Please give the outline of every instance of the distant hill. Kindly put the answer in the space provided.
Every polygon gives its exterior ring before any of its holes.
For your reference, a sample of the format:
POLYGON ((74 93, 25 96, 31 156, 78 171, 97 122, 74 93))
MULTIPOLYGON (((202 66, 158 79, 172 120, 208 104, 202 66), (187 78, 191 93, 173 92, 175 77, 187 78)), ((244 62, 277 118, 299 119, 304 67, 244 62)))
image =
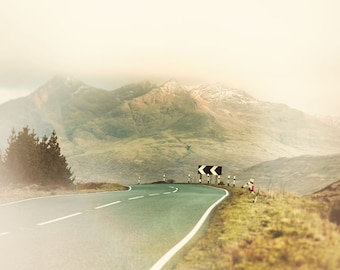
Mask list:
POLYGON ((335 155, 319 156, 301 156, 290 158, 280 158, 275 160, 263 162, 242 170, 238 173, 240 181, 248 181, 251 176, 255 179, 255 186, 263 190, 275 190, 283 192, 293 192, 302 195, 309 194, 318 191, 324 187, 340 179, 340 154, 335 155))
POLYGON ((277 104, 259 101, 243 91, 228 88, 220 84, 205 84, 185 87, 175 80, 170 80, 161 85, 157 85, 148 81, 127 85, 115 90, 109 91, 93 87, 67 76, 56 76, 27 97, 16 99, 0 105, 0 141, 4 149, 12 127, 18 130, 27 125, 36 131, 38 135, 50 134, 52 130, 56 129, 62 149, 77 177, 81 179, 113 181, 121 183, 135 183, 140 176, 143 181, 161 180, 163 175, 178 181, 186 180, 188 173, 197 179, 197 164, 222 165, 224 175, 239 173, 246 168, 265 161, 286 157, 294 157, 304 155, 327 155, 340 153, 340 130, 316 118, 282 104, 277 104))
POLYGON ((340 117, 330 116, 328 116, 316 115, 316 119, 317 118, 321 121, 322 121, 328 125, 332 126, 336 128, 340 129, 340 117))
POLYGON ((338 225, 340 225, 340 180, 337 181, 316 192, 311 195, 312 198, 319 200, 325 203, 329 206, 329 211, 328 215, 330 220, 338 225))

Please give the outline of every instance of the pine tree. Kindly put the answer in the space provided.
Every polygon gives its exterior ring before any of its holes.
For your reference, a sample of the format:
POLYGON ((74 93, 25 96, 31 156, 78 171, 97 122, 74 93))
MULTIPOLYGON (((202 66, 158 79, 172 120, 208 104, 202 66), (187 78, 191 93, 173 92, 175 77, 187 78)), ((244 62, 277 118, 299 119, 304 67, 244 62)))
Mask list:
POLYGON ((6 178, 15 183, 51 185, 60 185, 65 186, 71 184, 73 181, 71 169, 68 165, 66 158, 62 155, 55 129, 49 139, 46 135, 40 140, 34 132, 30 132, 29 128, 25 127, 18 135, 13 129, 8 141, 9 146, 6 152, 3 165, 6 173, 6 178))
POLYGON ((69 167, 65 157, 61 154, 61 150, 58 142, 58 138, 54 129, 47 143, 47 154, 46 158, 48 161, 49 168, 48 179, 51 183, 61 185, 66 185, 73 181, 72 177, 73 173, 71 172, 71 168, 69 167))
POLYGON ((36 149, 38 142, 38 140, 34 132, 30 132, 29 128, 26 126, 18 134, 13 130, 11 135, 8 141, 9 142, 9 146, 6 152, 5 168, 7 173, 7 177, 13 182, 21 182, 27 184, 34 183, 37 177, 39 172, 37 166, 37 158, 38 158, 36 149))
POLYGON ((39 160, 38 161, 39 165, 38 166, 40 170, 39 177, 38 181, 39 181, 40 184, 46 184, 50 183, 49 179, 49 175, 51 163, 48 156, 48 145, 47 140, 48 142, 48 138, 45 134, 41 140, 40 140, 37 148, 39 160))

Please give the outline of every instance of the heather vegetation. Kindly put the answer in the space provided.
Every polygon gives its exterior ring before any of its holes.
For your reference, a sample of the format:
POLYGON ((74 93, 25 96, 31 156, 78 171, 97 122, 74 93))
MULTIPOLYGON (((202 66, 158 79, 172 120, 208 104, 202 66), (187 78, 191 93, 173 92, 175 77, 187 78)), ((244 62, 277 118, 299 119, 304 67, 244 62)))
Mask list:
POLYGON ((254 195, 235 187, 232 191, 232 196, 223 202, 213 216, 206 234, 194 246, 177 265, 177 270, 186 269, 219 269, 238 270, 245 269, 249 270, 266 269, 340 269, 340 229, 338 225, 329 221, 330 209, 329 204, 320 201, 311 196, 299 196, 269 192, 262 192, 257 195, 257 202, 253 203, 254 195))
POLYGON ((57 132, 53 131, 50 137, 44 136, 40 139, 36 134, 27 127, 25 127, 17 133, 14 129, 8 140, 8 147, 1 157, 1 179, 1 185, 30 185, 34 184, 44 186, 68 186, 72 184, 74 180, 73 174, 70 167, 67 162, 65 156, 61 154, 61 149, 58 142, 57 132))

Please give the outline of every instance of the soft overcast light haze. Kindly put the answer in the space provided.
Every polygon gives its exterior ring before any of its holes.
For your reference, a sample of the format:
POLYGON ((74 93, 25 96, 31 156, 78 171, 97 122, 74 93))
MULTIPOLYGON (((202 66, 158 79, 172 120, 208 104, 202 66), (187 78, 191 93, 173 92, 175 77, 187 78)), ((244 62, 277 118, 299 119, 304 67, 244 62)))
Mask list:
POLYGON ((284 103, 308 113, 340 115, 340 15, 340 1, 289 0, 285 1, 260 0, 222 1, 137 0, 116 1, 112 0, 61 0, 55 1, 23 0, 1 1, 0 16, 0 102, 31 93, 57 73, 71 74, 76 78, 94 86, 112 90, 126 83, 137 82, 147 79, 159 81, 176 78, 182 83, 201 82, 221 82, 231 87, 242 89, 257 98, 263 100, 284 103))

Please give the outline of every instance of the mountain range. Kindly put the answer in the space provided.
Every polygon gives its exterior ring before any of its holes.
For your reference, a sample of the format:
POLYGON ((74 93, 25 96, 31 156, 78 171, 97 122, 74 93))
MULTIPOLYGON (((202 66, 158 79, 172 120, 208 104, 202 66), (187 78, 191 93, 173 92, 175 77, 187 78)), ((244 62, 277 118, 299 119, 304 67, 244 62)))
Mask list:
MULTIPOLYGON (((0 105, 0 143, 2 149, 6 148, 6 141, 13 128, 18 131, 27 125, 36 132, 38 136, 49 135, 55 128, 64 154, 78 179, 96 181, 111 181, 124 184, 137 182, 139 178, 144 182, 162 180, 164 173, 166 178, 185 182, 189 173, 193 181, 198 180, 197 167, 202 164, 223 166, 222 180, 227 175, 238 175, 242 182, 255 175, 261 187, 267 187, 271 183, 281 187, 286 175, 281 170, 289 170, 292 175, 296 174, 294 188, 299 193, 307 193, 316 190, 304 187, 303 181, 316 178, 307 174, 298 175, 308 167, 304 162, 300 167, 289 166, 287 160, 296 165, 299 157, 307 163, 315 164, 310 159, 326 162, 319 156, 330 157, 327 162, 338 160, 340 151, 340 130, 338 126, 317 117, 311 116, 286 105, 260 101, 243 91, 229 88, 221 84, 203 84, 191 86, 185 86, 172 79, 160 85, 147 81, 136 84, 130 84, 110 91, 93 87, 68 76, 57 75, 28 96, 9 101, 0 105)), ((317 181, 323 180, 320 188, 340 179, 339 168, 335 173, 334 178, 318 174, 317 181)))

